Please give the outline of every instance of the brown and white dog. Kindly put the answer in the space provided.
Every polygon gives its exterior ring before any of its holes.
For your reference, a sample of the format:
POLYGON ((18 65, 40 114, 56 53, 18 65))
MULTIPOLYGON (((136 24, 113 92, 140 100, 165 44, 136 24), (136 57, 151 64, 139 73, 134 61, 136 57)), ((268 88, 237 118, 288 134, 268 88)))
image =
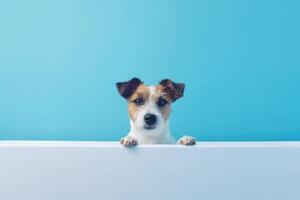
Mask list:
MULTIPOLYGON (((128 106, 131 126, 130 131, 126 137, 122 138, 120 142, 123 146, 128 147, 140 144, 172 144, 176 143, 175 139, 172 136, 169 129, 169 118, 171 111, 171 104, 181 97, 183 97, 185 85, 182 83, 176 83, 168 79, 163 79, 157 86, 146 86, 139 78, 134 78, 128 81, 115 83, 121 96, 125 98, 128 102, 128 106)), ((188 145, 192 145, 196 143, 195 138, 188 136, 184 136, 178 140, 178 144, 188 145)))

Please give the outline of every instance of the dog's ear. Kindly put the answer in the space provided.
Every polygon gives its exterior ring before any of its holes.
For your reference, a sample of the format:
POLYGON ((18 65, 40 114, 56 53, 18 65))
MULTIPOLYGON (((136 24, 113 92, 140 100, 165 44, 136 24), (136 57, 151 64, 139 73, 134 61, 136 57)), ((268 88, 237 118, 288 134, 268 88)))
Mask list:
POLYGON ((174 102, 178 99, 184 96, 184 94, 185 84, 181 83, 176 83, 169 79, 162 79, 159 84, 163 87, 163 92, 167 94, 173 101, 174 102))
POLYGON ((117 81, 116 86, 121 96, 125 98, 126 99, 128 99, 134 92, 142 82, 140 79, 136 78, 132 78, 131 80, 123 82, 118 82, 117 81))

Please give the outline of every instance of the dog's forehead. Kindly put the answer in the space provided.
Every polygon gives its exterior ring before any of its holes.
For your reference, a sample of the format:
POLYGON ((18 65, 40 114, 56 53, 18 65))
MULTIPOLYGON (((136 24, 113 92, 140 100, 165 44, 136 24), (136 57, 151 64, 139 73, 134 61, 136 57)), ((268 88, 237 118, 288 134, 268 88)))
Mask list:
POLYGON ((150 95, 150 98, 156 94, 157 93, 156 86, 148 86, 149 91, 150 95))
POLYGON ((154 100, 158 97, 162 95, 163 95, 162 90, 159 90, 161 89, 157 86, 151 85, 152 86, 148 86, 150 99, 154 100))
POLYGON ((148 100, 154 100, 158 97, 162 95, 164 95, 162 88, 160 86, 154 85, 146 86, 148 85, 141 84, 136 90, 134 94, 132 95, 130 99, 132 100, 138 97, 142 97, 143 99, 147 101, 148 100))

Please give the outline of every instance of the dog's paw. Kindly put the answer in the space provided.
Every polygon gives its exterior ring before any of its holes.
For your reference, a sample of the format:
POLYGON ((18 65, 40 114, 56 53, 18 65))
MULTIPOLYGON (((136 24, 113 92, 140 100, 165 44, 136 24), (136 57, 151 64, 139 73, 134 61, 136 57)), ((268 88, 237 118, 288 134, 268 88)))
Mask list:
POLYGON ((121 145, 123 145, 125 147, 131 147, 137 145, 137 140, 134 138, 130 136, 127 136, 123 138, 122 137, 120 141, 121 145))
POLYGON ((195 145, 196 143, 196 139, 194 137, 188 136, 184 136, 180 138, 178 142, 179 144, 186 145, 195 145))

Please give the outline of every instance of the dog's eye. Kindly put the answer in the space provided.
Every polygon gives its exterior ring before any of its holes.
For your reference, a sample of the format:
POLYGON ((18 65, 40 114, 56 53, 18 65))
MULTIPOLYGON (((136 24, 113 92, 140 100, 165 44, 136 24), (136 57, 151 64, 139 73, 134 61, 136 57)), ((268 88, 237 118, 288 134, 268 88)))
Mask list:
POLYGON ((139 106, 144 104, 144 100, 140 98, 136 98, 138 99, 133 100, 133 104, 134 103, 139 106))
POLYGON ((163 98, 159 98, 157 102, 157 105, 160 107, 166 106, 165 105, 169 102, 163 98))

